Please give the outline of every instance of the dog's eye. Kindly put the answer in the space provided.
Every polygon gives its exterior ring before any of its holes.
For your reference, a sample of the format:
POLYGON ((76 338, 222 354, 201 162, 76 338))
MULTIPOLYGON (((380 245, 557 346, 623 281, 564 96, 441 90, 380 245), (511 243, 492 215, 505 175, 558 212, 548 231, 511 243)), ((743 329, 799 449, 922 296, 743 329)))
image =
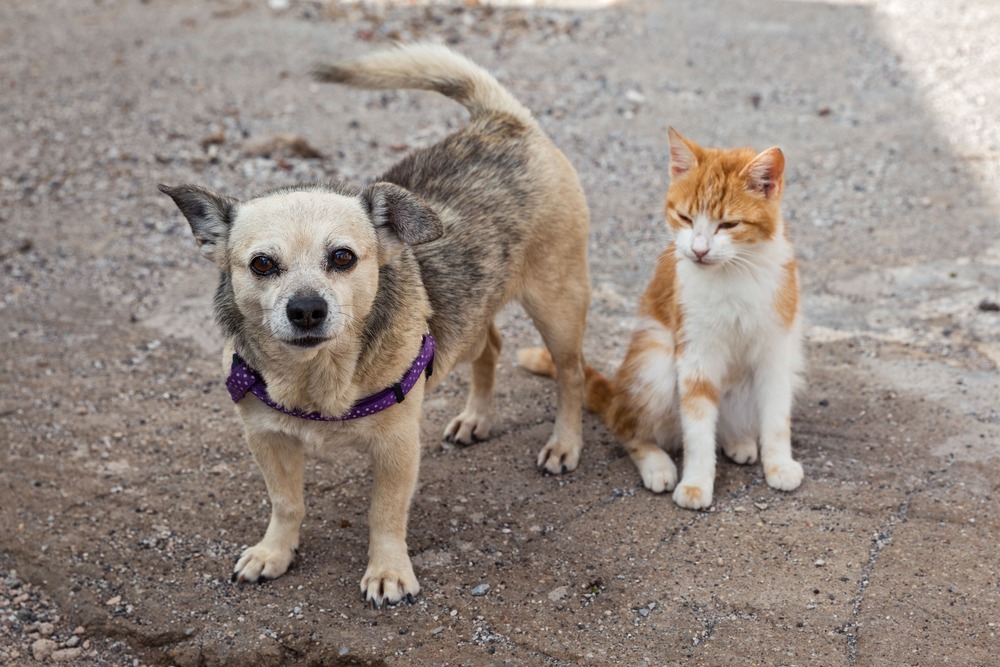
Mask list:
POLYGON ((250 262, 250 269, 256 274, 260 276, 266 276, 274 274, 278 271, 278 267, 275 261, 266 255, 255 255, 250 262))
POLYGON ((733 228, 740 224, 740 221, 730 221, 728 222, 723 222, 718 225, 719 229, 724 229, 728 230, 733 228))
POLYGON ((351 268, 356 262, 356 256, 351 250, 344 248, 340 248, 332 251, 329 256, 329 268, 337 270, 345 270, 351 268))

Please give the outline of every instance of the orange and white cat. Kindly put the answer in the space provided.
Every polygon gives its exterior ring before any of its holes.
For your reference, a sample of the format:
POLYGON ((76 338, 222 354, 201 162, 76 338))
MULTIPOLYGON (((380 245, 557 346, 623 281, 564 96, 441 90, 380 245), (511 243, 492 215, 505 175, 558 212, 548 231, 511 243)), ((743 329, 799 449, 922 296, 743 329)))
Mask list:
MULTIPOLYGON (((706 149, 670 130, 671 182, 666 197, 666 220, 674 238, 660 256, 654 274, 639 304, 639 319, 624 360, 612 380, 587 367, 586 394, 587 408, 600 414, 636 464, 646 488, 658 493, 673 490, 673 500, 683 508, 700 509, 712 504, 717 442, 730 459, 745 465, 756 462, 759 452, 768 485, 787 492, 801 485, 804 470, 791 453, 791 407, 803 364, 798 278, 793 246, 788 238, 780 210, 785 156, 775 147, 758 154, 750 149, 706 149), (678 484, 676 466, 665 450, 683 444, 683 474, 678 484)), ((544 347, 520 351, 519 362, 532 372, 553 376, 555 371, 544 347)))

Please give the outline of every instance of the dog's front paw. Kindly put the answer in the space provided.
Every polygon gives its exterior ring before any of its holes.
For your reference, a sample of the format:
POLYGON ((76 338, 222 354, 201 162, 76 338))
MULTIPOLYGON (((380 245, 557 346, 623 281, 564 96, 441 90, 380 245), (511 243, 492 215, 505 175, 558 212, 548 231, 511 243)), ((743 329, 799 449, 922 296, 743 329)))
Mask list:
POLYGON ((559 440, 554 434, 538 455, 537 466, 547 473, 552 474, 563 474, 575 470, 579 463, 581 448, 580 443, 568 444, 559 440))
POLYGON ((408 558, 404 566, 394 568, 381 566, 370 563, 360 584, 362 594, 367 603, 376 608, 381 608, 383 604, 393 605, 404 599, 413 603, 413 598, 419 593, 420 587, 408 558))
POLYGON ((446 441, 465 446, 486 439, 489 434, 490 427, 488 415, 470 410, 464 410, 458 416, 451 421, 445 430, 444 435, 446 441))
POLYGON ((800 463, 789 458, 789 459, 777 462, 770 462, 765 465, 765 477, 768 485, 773 488, 784 491, 792 491, 800 486, 804 476, 804 470, 800 463))
POLYGON ((295 556, 295 549, 287 547, 274 547, 266 545, 262 542, 245 550, 235 565, 232 575, 233 582, 258 582, 279 577, 287 571, 295 556))
POLYGON ((675 503, 682 508, 691 509, 703 509, 708 507, 712 504, 713 488, 713 483, 710 481, 706 483, 691 482, 682 480, 681 482, 675 489, 672 496, 675 503))

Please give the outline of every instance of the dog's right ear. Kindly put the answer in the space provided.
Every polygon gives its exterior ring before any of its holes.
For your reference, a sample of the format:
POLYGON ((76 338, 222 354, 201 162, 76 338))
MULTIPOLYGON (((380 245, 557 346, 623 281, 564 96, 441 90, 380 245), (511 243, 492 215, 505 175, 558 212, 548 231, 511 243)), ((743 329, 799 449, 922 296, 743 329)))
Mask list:
POLYGON ((417 245, 433 241, 441 237, 444 232, 443 224, 438 216, 421 198, 404 188, 387 182, 377 182, 366 187, 361 193, 361 197, 370 214, 386 259, 393 257, 401 251, 404 245, 417 245))
POLYGON ((200 186, 184 185, 173 187, 159 184, 158 189, 172 198, 175 203, 187 219, 202 255, 213 261, 219 262, 222 258, 217 252, 225 246, 235 209, 239 203, 236 199, 219 194, 200 186))

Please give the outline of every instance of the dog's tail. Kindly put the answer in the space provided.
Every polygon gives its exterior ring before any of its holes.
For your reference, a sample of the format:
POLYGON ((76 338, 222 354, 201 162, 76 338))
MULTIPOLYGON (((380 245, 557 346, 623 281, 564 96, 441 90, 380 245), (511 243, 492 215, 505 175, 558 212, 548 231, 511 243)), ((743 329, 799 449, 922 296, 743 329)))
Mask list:
POLYGON ((473 117, 490 112, 504 112, 526 123, 531 122, 532 114, 487 71, 467 58, 442 45, 427 43, 416 43, 376 52, 338 63, 313 67, 312 74, 317 81, 341 83, 363 88, 378 89, 404 88, 436 91, 457 101, 467 108, 473 117))
MULTIPOLYGON (((584 363, 585 382, 584 403, 587 410, 603 417, 614 396, 614 387, 613 380, 607 377, 589 365, 584 363)), ((519 349, 517 355, 519 365, 534 374, 555 378, 557 372, 549 350, 543 347, 519 349)))

